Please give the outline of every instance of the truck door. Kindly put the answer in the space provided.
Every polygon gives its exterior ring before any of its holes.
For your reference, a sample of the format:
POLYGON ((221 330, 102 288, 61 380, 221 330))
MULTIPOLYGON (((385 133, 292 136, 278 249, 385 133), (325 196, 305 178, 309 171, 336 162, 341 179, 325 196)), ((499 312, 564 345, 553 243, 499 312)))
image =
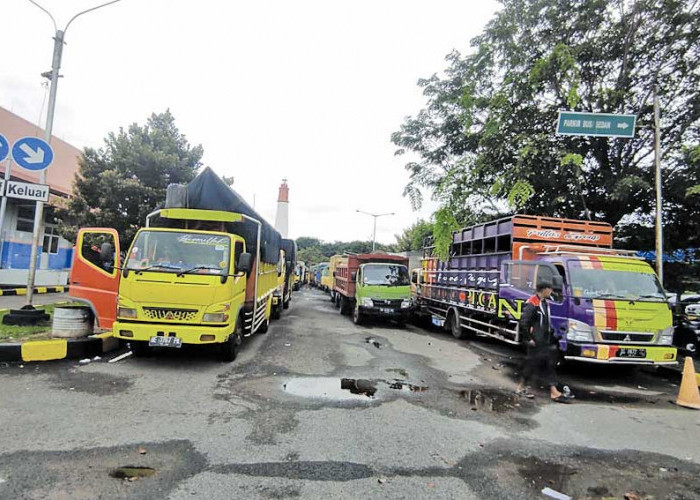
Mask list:
POLYGON ((90 305, 97 318, 99 328, 110 329, 116 317, 116 306, 120 275, 118 267, 120 251, 119 238, 116 230, 109 228, 85 228, 79 230, 74 251, 73 263, 69 281, 69 296, 90 305))

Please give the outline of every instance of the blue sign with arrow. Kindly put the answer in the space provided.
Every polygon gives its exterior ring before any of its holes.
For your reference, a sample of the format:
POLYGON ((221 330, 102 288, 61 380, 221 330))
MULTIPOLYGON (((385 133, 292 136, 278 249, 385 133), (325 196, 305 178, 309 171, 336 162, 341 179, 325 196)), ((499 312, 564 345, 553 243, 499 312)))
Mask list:
POLYGON ((5 137, 1 134, 0 135, 0 162, 2 161, 8 156, 10 148, 9 147, 9 143, 5 137))
POLYGON ((34 137, 25 137, 16 141, 12 148, 12 156, 14 160, 20 167, 34 171, 41 171, 49 167, 53 160, 54 154, 50 145, 44 140, 34 137))

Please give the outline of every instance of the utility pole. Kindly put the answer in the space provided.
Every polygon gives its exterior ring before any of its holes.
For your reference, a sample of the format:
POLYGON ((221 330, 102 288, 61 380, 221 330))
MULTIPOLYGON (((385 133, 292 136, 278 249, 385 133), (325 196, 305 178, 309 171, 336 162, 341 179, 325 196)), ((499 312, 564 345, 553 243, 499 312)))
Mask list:
POLYGON ((663 240, 662 217, 662 192, 660 136, 660 114, 657 87, 655 84, 654 89, 654 120, 655 138, 654 142, 655 154, 655 172, 656 204, 656 261, 657 275, 663 287, 663 240))
MULTIPOLYGON (((43 74, 51 82, 45 132, 45 141, 50 144, 51 140, 56 100, 57 86, 62 56, 65 34, 70 24, 78 17, 86 13, 117 2, 121 0, 113 0, 83 11, 73 16, 68 22, 63 30, 59 30, 53 17, 48 11, 33 0, 28 0, 43 11, 51 18, 55 28, 54 46, 51 71, 43 74)), ((33 297, 37 262, 37 257, 40 237, 43 232, 44 202, 37 200, 34 221, 34 228, 30 258, 30 263, 27 287, 27 306, 31 306, 33 297)), ((46 168, 40 172, 39 184, 46 184, 46 168)))
POLYGON ((383 216, 391 215, 395 215, 395 213, 391 213, 375 214, 362 211, 358 209, 357 208, 356 212, 371 216, 374 218, 373 230, 372 245, 372 253, 374 253, 376 245, 376 230, 377 218, 383 216))

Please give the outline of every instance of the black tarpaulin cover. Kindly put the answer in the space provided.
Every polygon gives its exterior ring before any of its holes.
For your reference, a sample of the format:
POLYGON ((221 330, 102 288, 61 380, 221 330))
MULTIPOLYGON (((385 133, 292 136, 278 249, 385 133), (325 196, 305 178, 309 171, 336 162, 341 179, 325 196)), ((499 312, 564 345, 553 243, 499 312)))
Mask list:
POLYGON ((294 240, 282 238, 281 242, 282 248, 285 252, 285 257, 286 261, 290 261, 291 265, 287 266, 286 270, 286 274, 290 275, 296 266, 296 252, 297 248, 296 243, 294 240))
MULTIPOLYGON (((243 214, 262 222, 261 235, 261 258, 265 263, 276 264, 279 260, 281 245, 281 234, 269 224, 237 193, 223 182, 224 181, 208 167, 196 176, 187 186, 187 208, 225 211, 243 214)), ((257 224, 247 221, 227 224, 230 232, 242 235, 245 240, 248 252, 255 253, 257 232, 257 224)))

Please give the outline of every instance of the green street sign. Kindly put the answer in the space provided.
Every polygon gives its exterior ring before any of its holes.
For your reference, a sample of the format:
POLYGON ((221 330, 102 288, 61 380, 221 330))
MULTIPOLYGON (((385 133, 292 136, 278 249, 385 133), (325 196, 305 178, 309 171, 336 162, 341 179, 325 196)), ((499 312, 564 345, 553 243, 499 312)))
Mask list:
POLYGON ((599 136, 610 137, 630 138, 634 137, 636 119, 636 115, 560 111, 557 126, 557 135, 599 136))

